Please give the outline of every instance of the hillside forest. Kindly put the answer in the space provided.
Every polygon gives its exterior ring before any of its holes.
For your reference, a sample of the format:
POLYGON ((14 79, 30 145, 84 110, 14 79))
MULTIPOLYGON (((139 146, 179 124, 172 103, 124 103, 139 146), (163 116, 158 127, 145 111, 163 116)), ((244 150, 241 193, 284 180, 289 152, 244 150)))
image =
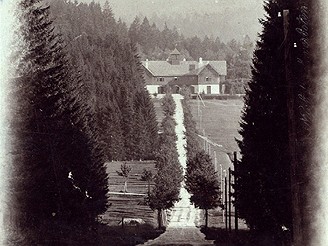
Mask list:
POLYGON ((152 159, 155 153, 155 146, 157 146, 157 125, 155 112, 148 93, 145 88, 140 64, 135 44, 130 41, 127 35, 127 29, 124 24, 115 20, 108 4, 102 9, 100 5, 93 2, 89 4, 59 0, 49 1, 56 28, 62 34, 66 44, 66 50, 83 80, 85 91, 85 98, 95 111, 97 124, 102 134, 101 138, 106 147, 106 155, 109 160, 129 160, 152 159))
MULTIPOLYGON (((251 76, 250 67, 254 46, 253 42, 248 35, 245 35, 242 41, 235 39, 225 42, 221 41, 221 37, 208 36, 200 37, 196 35, 191 37, 187 37, 174 26, 170 28, 165 23, 163 28, 156 23, 148 21, 151 18, 136 16, 129 27, 121 18, 115 19, 110 4, 107 0, 103 6, 96 2, 92 2, 89 4, 70 1, 54 1, 50 0, 53 15, 61 33, 63 33, 76 63, 81 63, 83 58, 85 60, 89 59, 89 62, 84 62, 83 66, 92 66, 87 54, 81 57, 76 54, 85 48, 89 53, 93 50, 99 53, 105 54, 105 43, 113 45, 118 40, 124 43, 133 43, 140 60, 166 60, 173 49, 177 48, 187 60, 197 60, 201 57, 205 60, 226 60, 228 71, 226 79, 226 93, 232 94, 239 93, 244 93, 244 89, 251 76), (95 48, 99 45, 103 48, 100 50, 95 48), (107 21, 103 20, 107 17, 107 21)), ((109 75, 101 75, 105 69, 111 69, 103 66, 106 63, 102 56, 90 58, 99 60, 94 64, 100 65, 96 76, 104 78, 109 75)), ((111 61, 113 66, 118 62, 111 61)))

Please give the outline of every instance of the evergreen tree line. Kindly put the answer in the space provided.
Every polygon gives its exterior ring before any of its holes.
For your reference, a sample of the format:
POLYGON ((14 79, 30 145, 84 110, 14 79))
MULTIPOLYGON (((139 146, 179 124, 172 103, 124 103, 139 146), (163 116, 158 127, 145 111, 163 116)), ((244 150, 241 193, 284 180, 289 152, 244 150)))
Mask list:
POLYGON ((160 136, 160 143, 158 152, 156 158, 156 164, 157 172, 153 179, 155 184, 147 199, 151 209, 157 210, 158 216, 158 226, 160 230, 163 226, 162 221, 162 214, 165 210, 173 207, 175 202, 180 200, 179 196, 180 192, 181 184, 183 180, 183 172, 182 167, 179 161, 176 144, 177 138, 175 130, 176 123, 173 117, 175 110, 175 103, 171 94, 167 94, 162 100, 162 106, 164 114, 164 117, 161 124, 162 128, 162 132, 160 136))
MULTIPOLYGON (((62 37, 54 32, 54 26, 51 20, 49 7, 41 0, 21 0, 17 12, 21 25, 17 33, 17 40, 21 40, 16 46, 12 57, 17 66, 17 78, 12 80, 10 95, 12 99, 10 106, 10 128, 12 135, 12 157, 10 191, 10 201, 13 206, 11 210, 14 220, 16 232, 12 235, 22 241, 17 243, 32 245, 54 243, 60 245, 63 235, 68 235, 74 227, 95 222, 97 216, 107 210, 108 179, 105 167, 104 145, 100 137, 101 133, 95 121, 95 112, 82 96, 83 86, 81 77, 72 65, 69 58, 66 54, 62 37)), ((8 240, 16 240, 14 237, 8 240)))
POLYGON ((80 73, 85 89, 83 93, 85 99, 95 113, 96 126, 101 130, 100 140, 104 143, 107 160, 128 160, 153 159, 158 142, 158 130, 155 112, 148 92, 145 88, 141 65, 135 46, 129 39, 126 25, 121 21, 116 21, 114 17, 108 2, 101 8, 100 4, 93 2, 89 4, 60 0, 49 0, 56 27, 61 32, 66 43, 66 49, 75 67, 80 73))
POLYGON ((184 98, 182 104, 184 116, 185 136, 186 140, 187 164, 185 179, 186 189, 191 194, 190 201, 196 207, 205 210, 205 228, 208 228, 208 210, 215 208, 221 204, 220 195, 219 178, 209 154, 205 153, 201 148, 195 122, 193 119, 191 111, 188 93, 184 93, 184 98))
POLYGON ((150 23, 146 16, 142 21, 137 15, 128 30, 128 36, 132 42, 138 44, 138 51, 142 59, 157 60, 164 60, 168 58, 170 53, 176 47, 187 60, 197 60, 201 57, 205 60, 226 60, 228 70, 227 79, 227 92, 234 93, 244 93, 244 87, 251 76, 250 68, 253 49, 253 43, 247 34, 242 42, 233 39, 226 43, 222 42, 219 37, 210 37, 206 36, 202 39, 195 35, 195 36, 189 38, 185 38, 184 35, 179 33, 176 27, 172 29, 168 28, 166 23, 162 31, 157 27, 155 23, 150 23))
MULTIPOLYGON (((267 1, 264 5, 266 16, 261 22, 263 29, 256 47, 253 58, 252 77, 245 98, 245 105, 243 110, 240 133, 243 139, 238 142, 241 152, 241 159, 235 169, 235 190, 236 206, 239 216, 245 220, 253 232, 267 233, 271 239, 275 241, 275 245, 280 245, 286 232, 293 233, 293 224, 301 219, 302 215, 295 213, 295 200, 304 205, 305 199, 299 190, 296 194, 294 188, 304 186, 304 173, 307 161, 306 155, 309 146, 309 139, 311 120, 311 87, 308 76, 308 67, 310 62, 308 54, 309 49, 303 30, 308 34, 307 15, 301 12, 308 9, 308 4, 303 1, 267 1), (283 12, 284 8, 290 10, 290 25, 287 30, 290 38, 285 37, 283 12), (296 171, 292 168, 293 161, 299 166, 296 171), (298 179, 298 183, 294 182, 291 177, 298 179), (292 98, 294 105, 290 104, 292 98), (294 93, 290 92, 293 87, 294 93)), ((300 233, 296 229, 294 233, 300 233)))
POLYGON ((185 149, 186 147, 187 160, 190 160, 194 158, 197 153, 201 151, 201 148, 198 133, 196 126, 196 122, 194 121, 193 116, 191 110, 189 99, 190 99, 188 93, 181 93, 184 94, 184 99, 181 101, 183 109, 184 116, 185 136, 186 140, 186 144, 185 149))

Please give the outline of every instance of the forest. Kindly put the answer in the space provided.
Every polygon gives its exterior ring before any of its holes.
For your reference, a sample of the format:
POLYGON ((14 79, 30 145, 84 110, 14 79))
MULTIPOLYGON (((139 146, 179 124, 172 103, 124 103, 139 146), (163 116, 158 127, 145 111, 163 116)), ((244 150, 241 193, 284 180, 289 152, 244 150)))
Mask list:
POLYGON ((177 28, 174 26, 171 30, 166 23, 163 29, 158 28, 155 22, 151 23, 146 16, 142 20, 137 15, 128 30, 128 36, 132 42, 137 44, 138 52, 142 60, 166 60, 173 49, 177 48, 186 60, 197 60, 201 57, 205 60, 223 60, 227 61, 227 78, 226 83, 227 89, 226 93, 232 94, 245 92, 244 88, 251 77, 250 69, 252 61, 251 59, 254 46, 252 41, 248 35, 245 36, 242 42, 233 39, 225 43, 219 37, 207 36, 201 38, 196 35, 189 37, 185 37, 183 33, 179 33, 177 28))
POLYGON ((158 127, 154 108, 149 94, 145 88, 139 59, 134 44, 119 31, 120 25, 113 19, 110 9, 93 3, 88 5, 56 0, 52 1, 33 0, 22 0, 17 5, 16 16, 20 23, 15 30, 15 37, 10 58, 15 75, 10 81, 9 95, 10 99, 8 126, 10 134, 10 175, 8 183, 8 195, 11 206, 8 210, 8 215, 12 224, 7 227, 11 229, 7 244, 14 241, 25 245, 48 244, 64 245, 63 241, 68 240, 78 229, 89 230, 97 223, 99 215, 104 213, 111 206, 108 202, 108 176, 106 169, 107 163, 116 160, 153 160, 157 152, 158 140, 158 127))
MULTIPOLYGON (((187 60, 197 60, 201 57, 205 60, 226 60, 228 69, 226 84, 226 93, 232 94, 245 92, 244 88, 251 77, 250 67, 252 63, 252 55, 254 47, 253 40, 246 34, 241 42, 235 39, 225 42, 221 41, 221 37, 207 36, 201 37, 194 35, 191 37, 187 37, 174 26, 170 28, 165 23, 163 29, 160 24, 150 21, 151 17, 142 17, 137 15, 129 27, 121 18, 115 19, 109 2, 107 1, 103 6, 96 2, 92 2, 88 4, 70 1, 66 3, 62 1, 50 1, 55 22, 67 41, 68 47, 73 49, 75 63, 83 62, 81 59, 89 59, 87 53, 95 50, 98 45, 102 47, 102 51, 99 50, 95 52, 104 52, 104 43, 112 44, 118 40, 124 43, 132 43, 135 50, 132 52, 137 52, 140 60, 166 60, 173 49, 177 48, 187 60), (77 56, 78 50, 82 50, 82 47, 86 49, 84 56, 77 56), (108 21, 104 21, 104 13, 108 21), (102 14, 102 7, 104 11, 102 14)), ((102 56, 98 56, 91 59, 98 59, 96 65, 105 62, 102 56)), ((103 67, 95 77, 101 77, 109 75, 103 75, 103 67)), ((83 66, 89 66, 90 62, 84 62, 83 66)))
POLYGON ((157 125, 155 113, 148 93, 145 89, 141 67, 135 44, 129 40, 125 24, 114 19, 110 6, 107 2, 103 8, 97 3, 86 4, 75 2, 58 0, 50 1, 51 11, 56 29, 62 34, 66 44, 66 49, 74 65, 79 72, 85 86, 85 99, 88 100, 95 112, 97 124, 102 133, 101 138, 106 147, 106 155, 108 160, 130 160, 153 159, 157 143, 157 125))

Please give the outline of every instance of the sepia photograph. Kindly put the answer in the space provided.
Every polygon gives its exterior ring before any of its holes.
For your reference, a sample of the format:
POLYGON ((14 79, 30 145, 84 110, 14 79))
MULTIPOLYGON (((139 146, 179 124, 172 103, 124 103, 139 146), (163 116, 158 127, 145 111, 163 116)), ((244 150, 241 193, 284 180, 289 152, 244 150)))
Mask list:
POLYGON ((125 246, 159 245, 201 246, 328 246, 328 2, 322 0, 0 0, 0 246, 125 246))

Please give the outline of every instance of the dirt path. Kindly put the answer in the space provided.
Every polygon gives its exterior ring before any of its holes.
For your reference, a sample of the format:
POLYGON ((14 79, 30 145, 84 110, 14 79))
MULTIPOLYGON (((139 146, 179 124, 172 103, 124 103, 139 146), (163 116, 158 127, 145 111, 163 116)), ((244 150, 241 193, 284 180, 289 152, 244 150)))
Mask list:
MULTIPOLYGON (((150 240, 143 245, 213 245, 213 241, 205 240, 205 235, 201 233, 199 228, 196 227, 196 223, 197 223, 200 217, 200 210, 191 205, 189 199, 190 195, 184 187, 183 183, 180 191, 180 195, 181 199, 175 206, 172 210, 169 224, 168 224, 166 232, 154 240, 150 240)), ((177 147, 179 158, 180 163, 185 171, 186 165, 186 151, 185 149, 186 141, 184 137, 185 128, 183 124, 183 111, 181 102, 182 96, 178 94, 174 94, 173 97, 175 101, 176 105, 176 111, 174 117, 177 123, 176 127, 177 141, 177 147)))

